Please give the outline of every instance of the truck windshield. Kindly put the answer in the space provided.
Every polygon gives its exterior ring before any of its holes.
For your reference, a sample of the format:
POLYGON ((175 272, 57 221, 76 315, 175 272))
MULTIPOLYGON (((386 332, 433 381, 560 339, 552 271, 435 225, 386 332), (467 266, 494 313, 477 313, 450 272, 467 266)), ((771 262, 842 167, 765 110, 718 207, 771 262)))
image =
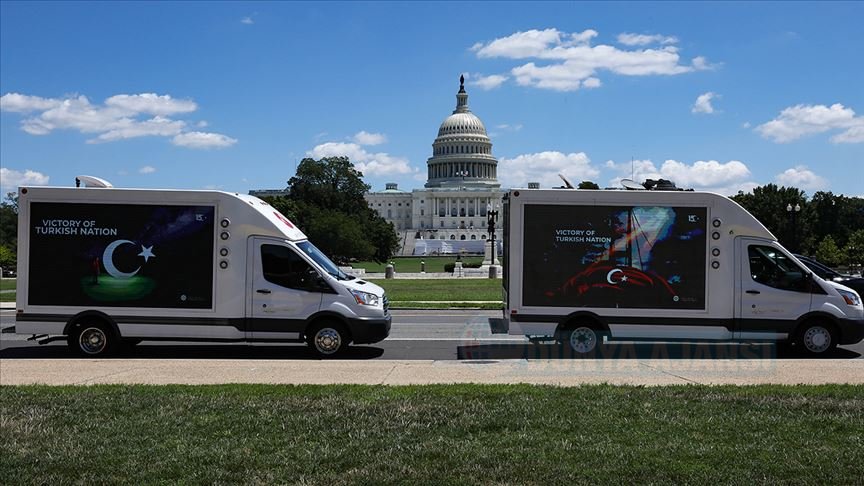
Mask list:
POLYGON ((297 244, 298 247, 309 256, 322 268, 329 274, 338 280, 352 280, 354 277, 348 275, 342 271, 322 252, 309 241, 304 241, 297 244))

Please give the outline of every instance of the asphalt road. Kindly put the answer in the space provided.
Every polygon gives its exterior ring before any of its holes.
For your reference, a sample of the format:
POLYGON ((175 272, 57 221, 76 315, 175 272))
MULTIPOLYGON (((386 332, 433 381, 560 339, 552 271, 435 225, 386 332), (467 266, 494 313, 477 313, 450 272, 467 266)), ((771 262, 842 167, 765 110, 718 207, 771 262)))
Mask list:
MULTIPOLYGON (((365 360, 471 360, 475 361, 511 359, 531 360, 570 359, 579 358, 561 347, 553 344, 532 344, 522 337, 490 334, 487 318, 501 316, 500 311, 456 310, 438 311, 393 311, 394 321, 390 337, 381 343, 351 347, 342 358, 365 360)), ((611 342, 602 346, 595 358, 610 359, 719 360, 723 359, 744 360, 797 359, 802 357, 794 348, 769 344, 707 343, 651 343, 611 342)), ((212 359, 301 360, 317 358, 302 345, 207 344, 171 342, 144 343, 116 352, 116 358, 155 359, 212 359)), ((63 341, 42 345, 26 340, 27 336, 0 333, 0 358, 13 358, 34 359, 69 358, 74 356, 63 341)), ((839 347, 830 357, 837 359, 860 359, 864 354, 864 342, 855 345, 839 347)), ((0 329, 14 325, 14 310, 0 310, 0 329)))

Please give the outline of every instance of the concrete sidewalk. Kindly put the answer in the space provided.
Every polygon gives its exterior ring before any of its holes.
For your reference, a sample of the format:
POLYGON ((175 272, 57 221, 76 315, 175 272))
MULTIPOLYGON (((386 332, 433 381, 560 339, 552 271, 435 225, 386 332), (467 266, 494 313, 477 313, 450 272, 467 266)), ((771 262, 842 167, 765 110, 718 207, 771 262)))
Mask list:
POLYGON ((841 383, 864 384, 864 360, 635 360, 561 360, 539 361, 512 360, 492 361, 299 361, 277 360, 156 360, 121 359, 92 360, 82 359, 1 359, 0 364, 0 385, 48 384, 54 385, 125 384, 215 384, 238 383, 287 384, 334 384, 407 385, 467 383, 505 384, 512 383, 545 384, 567 386, 601 383, 639 385, 705 384, 822 384, 841 383))

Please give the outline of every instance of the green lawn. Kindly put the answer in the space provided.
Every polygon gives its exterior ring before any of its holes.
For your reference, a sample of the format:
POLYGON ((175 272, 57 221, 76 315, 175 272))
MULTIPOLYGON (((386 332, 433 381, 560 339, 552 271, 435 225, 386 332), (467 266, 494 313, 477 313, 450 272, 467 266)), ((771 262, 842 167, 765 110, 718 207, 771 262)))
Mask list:
POLYGON ((0 302, 15 302, 16 300, 16 292, 9 292, 5 293, 0 293, 0 302))
POLYGON ((369 281, 379 285, 384 288, 391 302, 422 301, 502 301, 502 281, 498 279, 477 279, 455 278, 453 279, 375 279, 369 281))
MULTIPOLYGON (((448 263, 456 263, 456 255, 451 256, 431 257, 403 257, 393 258, 395 272, 415 273, 421 271, 421 261, 426 262, 426 272, 433 272, 437 273, 444 272, 444 265, 448 263)), ((385 268, 388 263, 381 264, 367 261, 368 262, 357 262, 350 264, 355 268, 364 268, 367 272, 380 273, 385 272, 385 268)), ((483 256, 467 256, 462 258, 463 264, 482 264, 483 256)))
POLYGON ((2 278, 4 279, 0 279, 0 290, 12 290, 16 289, 16 284, 17 280, 13 278, 2 278))
POLYGON ((576 388, 470 385, 398 387, 226 385, 222 386, 162 386, 0 387, 0 469, 3 484, 403 484, 620 484, 624 483, 857 484, 864 475, 864 386, 652 387, 585 386, 576 388))

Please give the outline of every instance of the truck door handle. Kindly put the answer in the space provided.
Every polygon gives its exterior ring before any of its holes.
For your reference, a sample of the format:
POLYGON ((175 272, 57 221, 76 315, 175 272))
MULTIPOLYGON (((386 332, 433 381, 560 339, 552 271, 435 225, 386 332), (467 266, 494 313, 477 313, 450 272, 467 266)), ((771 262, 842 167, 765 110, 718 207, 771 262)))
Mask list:
POLYGON ((267 289, 259 289, 255 292, 262 294, 270 294, 271 292, 271 290, 267 289))
POLYGON ((757 295, 760 294, 760 291, 756 290, 747 290, 746 293, 751 294, 757 295))

